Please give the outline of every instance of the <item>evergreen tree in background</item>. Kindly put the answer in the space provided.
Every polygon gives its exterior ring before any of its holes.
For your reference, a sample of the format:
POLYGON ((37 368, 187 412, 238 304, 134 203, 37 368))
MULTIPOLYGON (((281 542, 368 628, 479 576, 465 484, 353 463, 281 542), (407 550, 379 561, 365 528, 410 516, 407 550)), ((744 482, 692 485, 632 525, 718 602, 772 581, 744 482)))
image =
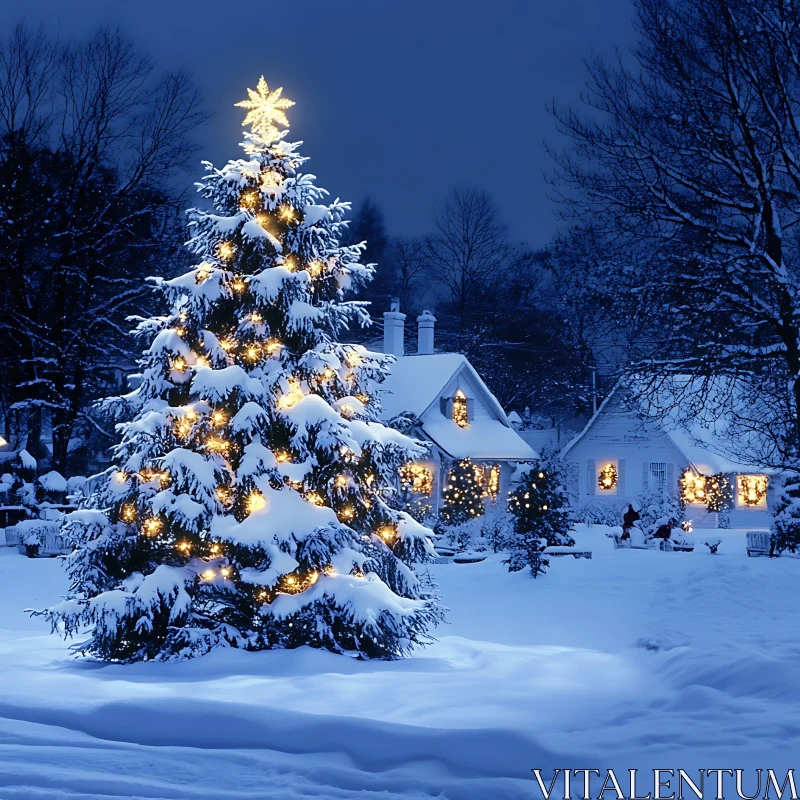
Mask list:
POLYGON ((373 270, 360 264, 362 246, 340 246, 348 203, 325 203, 326 192, 314 185, 314 176, 302 173, 298 145, 286 142, 284 110, 292 104, 261 80, 246 102, 245 157, 216 170, 209 162, 198 190, 214 211, 190 210, 191 250, 200 260, 189 272, 172 280, 152 279, 170 306, 166 315, 140 320, 137 332, 147 341, 136 391, 104 402, 105 409, 121 421, 116 463, 85 507, 67 517, 66 532, 78 545, 67 561, 72 584, 67 601, 40 613, 67 636, 90 630, 77 649, 111 661, 183 659, 224 645, 253 650, 306 645, 369 657, 394 658, 429 640, 428 629, 443 617, 435 596, 422 587, 409 563, 431 557, 430 531, 403 512, 388 508, 382 496, 401 465, 422 454, 421 444, 378 422, 379 388, 392 358, 337 341, 348 323, 369 324, 362 302, 344 302, 343 294, 370 281, 373 270))
POLYGON ((542 553, 547 546, 574 546, 575 542, 571 535, 572 517, 569 507, 569 501, 560 472, 554 464, 543 461, 525 473, 516 488, 509 492, 509 510, 514 519, 514 528, 507 562, 510 571, 518 571, 528 567, 534 577, 545 571, 550 562, 542 553))
POLYGON ((344 243, 354 245, 365 244, 361 259, 365 264, 380 264, 380 269, 375 275, 373 280, 363 286, 359 292, 359 298, 372 304, 375 311, 382 312, 389 309, 391 299, 398 291, 397 271, 392 256, 383 212, 379 205, 370 197, 366 197, 355 211, 352 222, 343 239, 344 243))
POLYGON ((772 524, 772 539, 771 554, 778 554, 787 549, 793 553, 800 547, 800 474, 790 473, 784 480, 783 487, 776 507, 772 524))
POLYGON ((482 516, 485 511, 482 500, 483 490, 481 476, 481 468, 473 464, 470 459, 466 458, 454 464, 449 473, 443 496, 443 504, 440 513, 445 522, 450 525, 458 525, 482 516))

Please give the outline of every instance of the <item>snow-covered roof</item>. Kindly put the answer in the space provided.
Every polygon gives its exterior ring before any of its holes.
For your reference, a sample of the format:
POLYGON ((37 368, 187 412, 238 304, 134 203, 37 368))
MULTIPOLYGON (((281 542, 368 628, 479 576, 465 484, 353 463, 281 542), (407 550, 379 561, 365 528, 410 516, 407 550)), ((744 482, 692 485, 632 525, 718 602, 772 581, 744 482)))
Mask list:
POLYGON ((402 413, 409 413, 420 418, 433 402, 438 402, 438 398, 445 385, 456 372, 469 362, 463 354, 451 353, 440 353, 429 355, 409 355, 401 357, 391 366, 391 372, 381 386, 384 391, 382 397, 383 417, 388 420, 402 413))
POLYGON ((538 458, 537 453, 511 428, 504 425, 499 419, 481 419, 463 429, 450 419, 443 416, 426 419, 421 426, 427 436, 444 451, 454 458, 527 460, 538 458))
POLYGON ((409 413, 419 418, 423 434, 453 458, 464 458, 530 460, 538 457, 537 452, 526 443, 511 426, 502 407, 464 355, 452 352, 427 355, 410 355, 399 358, 391 367, 391 372, 382 385, 383 418, 387 420, 402 413, 409 413), (439 401, 449 382, 460 372, 466 372, 470 383, 480 395, 480 400, 489 410, 489 415, 474 420, 466 429, 439 413, 439 401), (426 414, 433 407, 436 413, 426 414))
MULTIPOLYGON (((698 415, 688 414, 678 395, 673 395, 668 404, 662 387, 660 400, 663 414, 647 414, 645 403, 638 403, 640 418, 657 425, 670 439, 693 467, 702 474, 731 473, 749 473, 766 471, 753 463, 742 462, 733 454, 736 448, 729 427, 729 419, 718 409, 713 416, 708 413, 698 415)), ((574 437, 561 451, 561 459, 565 458, 568 453, 586 434, 605 411, 613 397, 617 394, 620 388, 618 383, 609 394, 581 432, 574 437)), ((649 400, 654 411, 659 407, 659 399, 650 395, 649 400)), ((686 397, 692 393, 687 390, 686 397)))

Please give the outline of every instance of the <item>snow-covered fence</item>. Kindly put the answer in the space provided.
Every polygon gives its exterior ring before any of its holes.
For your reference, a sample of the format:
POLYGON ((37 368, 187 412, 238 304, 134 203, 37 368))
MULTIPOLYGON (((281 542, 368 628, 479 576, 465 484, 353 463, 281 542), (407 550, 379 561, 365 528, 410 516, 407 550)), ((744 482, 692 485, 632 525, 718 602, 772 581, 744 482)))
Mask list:
POLYGON ((60 527, 56 521, 35 519, 37 520, 26 520, 5 529, 5 537, 7 546, 16 546, 21 554, 45 556, 54 556, 71 552, 72 544, 69 539, 61 534, 60 527))

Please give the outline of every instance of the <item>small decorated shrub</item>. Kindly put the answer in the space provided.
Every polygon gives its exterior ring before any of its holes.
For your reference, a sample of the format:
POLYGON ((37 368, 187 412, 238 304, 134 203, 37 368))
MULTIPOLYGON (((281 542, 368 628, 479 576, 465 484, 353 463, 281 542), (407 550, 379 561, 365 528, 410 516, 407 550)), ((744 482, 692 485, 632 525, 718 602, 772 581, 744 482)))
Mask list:
POLYGON ((561 473, 553 461, 543 461, 531 468, 509 495, 509 510, 514 519, 508 563, 509 571, 518 571, 528 567, 534 577, 544 572, 549 563, 543 552, 547 546, 574 546, 575 542, 570 533, 573 518, 561 473))

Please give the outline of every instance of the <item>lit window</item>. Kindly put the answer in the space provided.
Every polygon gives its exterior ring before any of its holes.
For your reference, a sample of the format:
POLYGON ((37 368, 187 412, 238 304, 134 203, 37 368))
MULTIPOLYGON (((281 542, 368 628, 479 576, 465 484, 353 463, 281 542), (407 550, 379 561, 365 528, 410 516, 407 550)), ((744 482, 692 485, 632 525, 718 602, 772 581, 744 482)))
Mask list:
POLYGON ((740 505, 749 506, 760 506, 765 504, 767 491, 768 479, 766 475, 737 475, 737 493, 740 505))
POLYGON ((453 421, 462 428, 467 428, 469 425, 467 399, 462 391, 458 390, 453 398, 452 415, 453 421))
POLYGON ((600 471, 598 475, 598 487, 604 491, 610 491, 616 487, 618 479, 617 469, 615 465, 611 463, 607 463, 600 471))
POLYGON ((433 472, 425 466, 420 464, 410 463, 400 468, 400 478, 403 489, 412 493, 427 496, 431 496, 433 489, 433 472))

